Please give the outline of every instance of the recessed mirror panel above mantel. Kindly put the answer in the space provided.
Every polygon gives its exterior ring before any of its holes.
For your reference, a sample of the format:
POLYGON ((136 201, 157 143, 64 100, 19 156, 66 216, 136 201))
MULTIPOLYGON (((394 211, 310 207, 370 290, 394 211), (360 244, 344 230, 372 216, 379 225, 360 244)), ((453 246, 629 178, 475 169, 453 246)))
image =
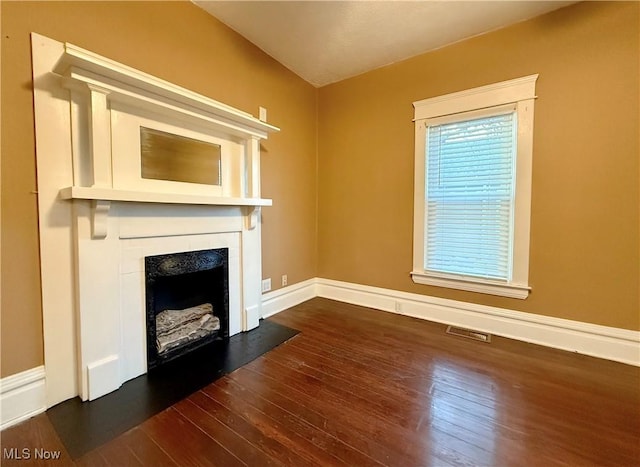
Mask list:
POLYGON ((148 128, 140 127, 141 178, 149 179, 213 185, 221 186, 221 149, 220 145, 148 128))

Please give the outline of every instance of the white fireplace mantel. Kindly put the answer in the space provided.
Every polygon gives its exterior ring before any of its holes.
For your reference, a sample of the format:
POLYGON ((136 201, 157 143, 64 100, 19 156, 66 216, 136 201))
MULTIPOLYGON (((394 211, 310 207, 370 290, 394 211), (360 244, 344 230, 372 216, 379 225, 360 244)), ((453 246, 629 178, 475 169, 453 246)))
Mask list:
POLYGON ((229 335, 256 327, 261 314, 261 231, 259 218, 260 208, 273 202, 260 196, 260 141, 279 128, 237 109, 73 45, 61 43, 34 33, 32 37, 43 317, 47 398, 48 407, 77 395, 89 401, 116 389, 124 382, 146 372, 146 338, 144 300, 144 257, 153 255, 219 248, 229 249, 229 335), (218 185, 141 177, 141 127, 213 144, 220 148, 218 185))
POLYGON ((168 202, 194 204, 258 206, 269 205, 269 201, 259 199, 259 140, 266 138, 270 132, 278 132, 278 128, 237 109, 73 45, 65 43, 52 71, 61 77, 61 86, 70 90, 71 134, 73 140, 74 182, 72 186, 63 188, 61 197, 144 202, 168 202), (187 131, 212 138, 223 147, 224 167, 222 193, 214 193, 213 188, 187 183, 144 180, 131 174, 137 167, 131 161, 139 150, 139 134, 128 128, 143 125, 159 125, 161 129, 181 134, 187 131))
POLYGON ((150 192, 88 187, 73 186, 60 189, 60 198, 64 200, 90 200, 94 202, 91 220, 93 236, 95 238, 106 238, 108 225, 107 221, 111 206, 111 202, 150 203, 219 206, 231 206, 244 207, 247 218, 246 222, 249 230, 253 230, 257 225, 260 206, 272 206, 272 200, 260 198, 243 198, 182 194, 166 192, 150 192))
POLYGON ((272 206, 272 200, 260 198, 243 198, 197 195, 167 193, 160 192, 158 193, 152 192, 86 187, 71 186, 60 189, 60 197, 65 200, 76 199, 131 202, 148 203, 186 204, 199 205, 242 206, 272 206))

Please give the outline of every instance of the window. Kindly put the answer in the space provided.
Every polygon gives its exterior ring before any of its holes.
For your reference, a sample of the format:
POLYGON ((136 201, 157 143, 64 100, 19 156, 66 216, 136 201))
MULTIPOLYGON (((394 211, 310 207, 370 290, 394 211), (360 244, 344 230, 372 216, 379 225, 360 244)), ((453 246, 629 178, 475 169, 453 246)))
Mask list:
POLYGON ((414 241, 413 280, 418 283, 524 299, 530 291, 528 279, 530 207, 534 98, 537 75, 522 78, 415 102, 416 163, 415 168, 414 241))

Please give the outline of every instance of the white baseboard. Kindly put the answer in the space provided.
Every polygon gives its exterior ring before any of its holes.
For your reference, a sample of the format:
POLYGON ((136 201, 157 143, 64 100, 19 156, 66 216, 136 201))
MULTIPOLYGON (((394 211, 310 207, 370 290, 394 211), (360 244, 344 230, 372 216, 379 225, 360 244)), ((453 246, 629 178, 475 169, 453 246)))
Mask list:
POLYGON ((267 317, 316 296, 437 322, 475 329, 504 337, 633 365, 640 366, 640 332, 529 313, 446 299, 320 278, 316 278, 263 295, 263 317, 267 317))
POLYGON ((308 280, 285 287, 262 295, 262 317, 267 318, 286 309, 308 300, 317 296, 316 289, 316 285, 317 279, 313 278, 308 280))
MULTIPOLYGON (((446 324, 475 329, 501 336, 633 365, 640 366, 640 332, 516 311, 380 288, 320 278, 314 278, 262 295, 262 317, 266 318, 315 297, 321 297, 446 324)), ((46 407, 45 374, 44 365, 0 379, 0 429, 3 430, 45 411, 46 407)))
POLYGON ((40 366, 5 378, 0 379, 0 431, 28 419, 45 411, 46 407, 45 374, 44 366, 40 366))
POLYGON ((324 279, 317 279, 316 286, 318 296, 437 322, 475 329, 501 336, 633 365, 640 366, 640 332, 493 307, 356 284, 324 279))

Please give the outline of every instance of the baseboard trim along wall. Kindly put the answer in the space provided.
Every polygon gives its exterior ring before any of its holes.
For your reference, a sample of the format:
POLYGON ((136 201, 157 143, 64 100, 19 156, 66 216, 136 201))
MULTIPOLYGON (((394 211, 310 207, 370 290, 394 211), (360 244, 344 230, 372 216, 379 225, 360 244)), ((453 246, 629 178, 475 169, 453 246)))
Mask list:
POLYGON ((267 318, 286 309, 308 300, 317 296, 316 289, 317 278, 313 278, 308 280, 291 285, 262 295, 262 317, 267 318))
POLYGON ((441 323, 479 330, 504 337, 633 365, 640 366, 640 332, 523 312, 375 287, 320 278, 316 278, 271 292, 263 296, 263 316, 267 317, 316 296, 441 323))
POLYGON ((0 430, 7 428, 45 411, 46 407, 45 373, 44 365, 0 379, 0 430))
MULTIPOLYGON (((316 296, 441 323, 475 329, 509 338, 633 365, 640 366, 640 332, 516 311, 398 291, 320 278, 313 278, 262 295, 262 317, 267 318, 316 296)), ((46 410, 45 372, 44 365, 0 379, 0 429, 8 428, 46 410)))

